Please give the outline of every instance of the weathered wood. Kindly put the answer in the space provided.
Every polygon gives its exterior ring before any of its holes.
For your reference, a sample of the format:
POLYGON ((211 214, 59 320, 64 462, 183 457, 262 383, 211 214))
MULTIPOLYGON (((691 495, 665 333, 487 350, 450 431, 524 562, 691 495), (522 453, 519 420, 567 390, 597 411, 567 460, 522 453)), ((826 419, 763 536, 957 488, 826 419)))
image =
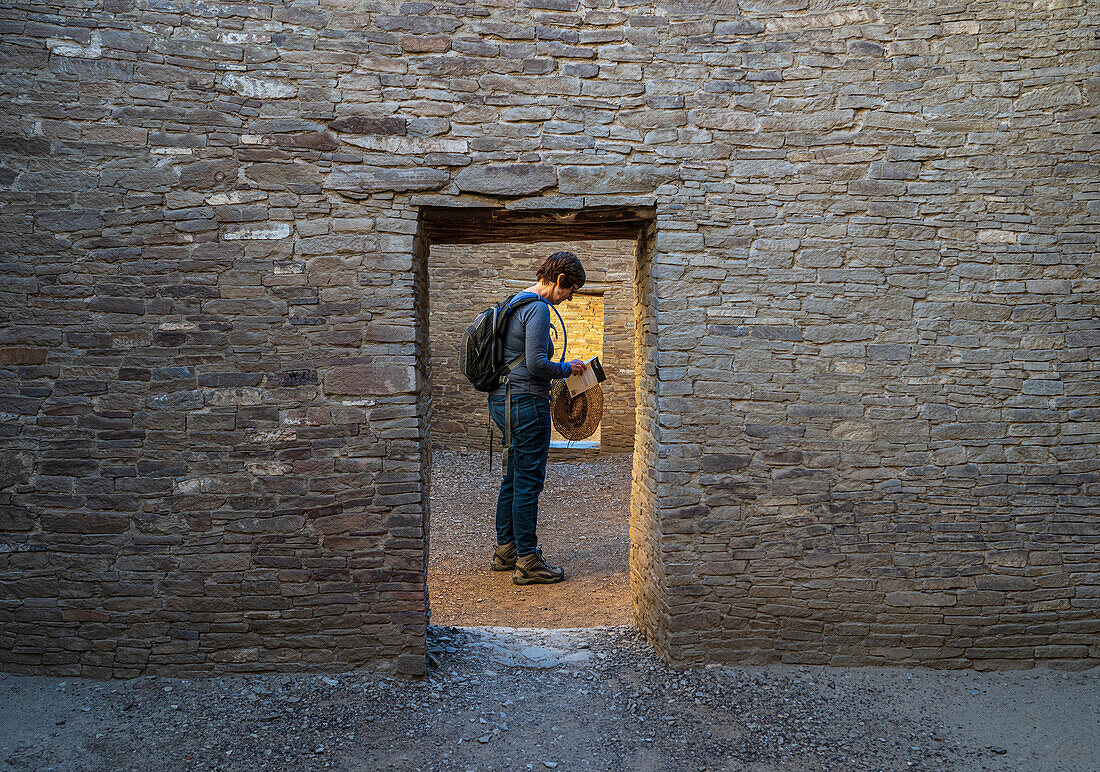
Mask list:
POLYGON ((421 207, 421 220, 423 231, 432 243, 441 244, 506 242, 525 243, 560 240, 634 239, 646 222, 655 219, 655 209, 651 207, 603 207, 574 210, 511 210, 500 208, 438 207, 421 207))

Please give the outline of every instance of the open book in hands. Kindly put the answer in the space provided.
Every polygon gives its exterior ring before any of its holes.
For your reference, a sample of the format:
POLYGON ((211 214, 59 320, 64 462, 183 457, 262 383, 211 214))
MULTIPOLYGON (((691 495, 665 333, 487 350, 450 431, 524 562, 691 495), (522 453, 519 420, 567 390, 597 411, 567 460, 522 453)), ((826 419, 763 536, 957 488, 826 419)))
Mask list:
POLYGON ((606 379, 603 369, 598 356, 584 360, 585 368, 580 374, 567 376, 564 381, 572 398, 592 388, 606 379))

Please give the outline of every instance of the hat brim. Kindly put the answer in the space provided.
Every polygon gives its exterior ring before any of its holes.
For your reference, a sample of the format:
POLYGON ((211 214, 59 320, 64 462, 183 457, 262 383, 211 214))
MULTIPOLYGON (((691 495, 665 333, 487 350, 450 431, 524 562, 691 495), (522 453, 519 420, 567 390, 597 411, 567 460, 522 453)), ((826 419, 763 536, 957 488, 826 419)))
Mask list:
POLYGON ((554 427, 565 439, 576 441, 588 438, 596 432, 602 419, 603 399, 602 388, 598 385, 572 398, 564 381, 559 379, 552 381, 551 394, 551 416, 554 427))

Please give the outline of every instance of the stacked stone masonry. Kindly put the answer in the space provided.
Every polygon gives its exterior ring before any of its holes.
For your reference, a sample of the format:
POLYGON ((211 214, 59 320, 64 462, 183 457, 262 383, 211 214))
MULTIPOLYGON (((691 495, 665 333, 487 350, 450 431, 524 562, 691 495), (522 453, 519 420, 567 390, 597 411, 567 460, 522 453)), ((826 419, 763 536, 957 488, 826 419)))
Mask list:
POLYGON ((16 672, 111 676, 377 667, 413 675, 423 672, 431 374, 428 337, 429 251, 422 207, 492 207, 573 215, 600 207, 654 207, 633 263, 637 395, 631 573, 636 620, 670 661, 1084 668, 1100 662, 1100 380, 1098 118, 1100 103, 1099 7, 1091 0, 827 3, 816 0, 503 0, 481 3, 314 0, 299 2, 108 0, 101 4, 25 2, 0 8, 0 219, 4 280, 0 292, 0 667, 16 672))
MULTIPOLYGON (((468 450, 485 451, 488 441, 486 396, 472 389, 459 370, 458 351, 463 331, 482 310, 533 284, 539 263, 557 250, 571 250, 585 263, 588 285, 570 301, 557 305, 568 334, 567 359, 600 356, 605 367, 604 412, 597 438, 602 452, 631 451, 634 443, 634 321, 632 276, 635 245, 628 241, 591 241, 575 243, 440 245, 433 248, 429 260, 429 320, 432 366, 432 399, 431 436, 433 445, 468 450)), ((555 336, 555 360, 561 354, 562 336, 555 336)), ((555 317, 551 317, 555 328, 560 326, 555 317)))

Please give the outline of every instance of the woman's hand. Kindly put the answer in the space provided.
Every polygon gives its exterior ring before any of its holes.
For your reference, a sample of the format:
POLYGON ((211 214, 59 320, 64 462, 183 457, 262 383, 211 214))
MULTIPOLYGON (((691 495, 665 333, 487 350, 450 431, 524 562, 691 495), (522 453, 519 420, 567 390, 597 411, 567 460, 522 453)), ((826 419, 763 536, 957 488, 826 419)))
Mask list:
POLYGON ((586 365, 583 361, 579 359, 575 359, 568 363, 571 369, 571 375, 576 375, 582 373, 586 369, 586 365))

